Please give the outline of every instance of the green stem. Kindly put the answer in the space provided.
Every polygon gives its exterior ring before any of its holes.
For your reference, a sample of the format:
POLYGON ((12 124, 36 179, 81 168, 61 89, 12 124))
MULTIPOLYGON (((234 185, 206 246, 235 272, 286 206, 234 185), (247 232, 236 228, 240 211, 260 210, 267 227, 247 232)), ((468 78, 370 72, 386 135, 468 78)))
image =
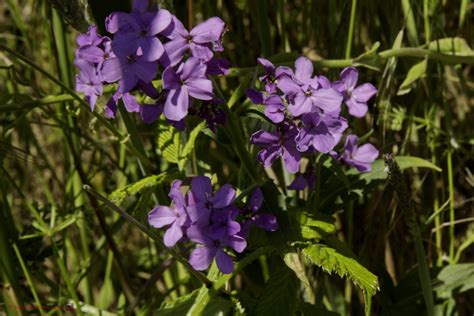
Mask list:
POLYGON ((453 172, 452 157, 452 152, 453 151, 449 150, 447 156, 448 181, 449 202, 450 216, 450 225, 449 232, 450 238, 449 257, 451 262, 453 262, 455 254, 454 244, 455 240, 455 232, 454 225, 455 219, 454 196, 453 172))
POLYGON ((353 38, 356 10, 357 2, 357 0, 352 0, 351 9, 351 14, 350 18, 348 35, 346 47, 345 56, 346 59, 349 59, 351 55, 351 51, 353 38))
POLYGON ((29 273, 27 267, 26 267, 20 252, 16 244, 13 244, 13 248, 20 264, 22 270, 27 280, 27 282, 31 290, 31 292, 36 303, 39 308, 39 312, 41 315, 45 315, 45 314, 41 307, 42 305, 40 301, 29 273))
MULTIPOLYGON (((465 64, 474 65, 474 56, 463 56, 436 52, 422 48, 404 47, 406 48, 394 48, 379 52, 378 55, 382 60, 386 60, 392 57, 400 58, 404 57, 423 58, 427 58, 436 61, 442 62, 446 64, 465 64)), ((313 60, 313 65, 317 68, 340 68, 352 66, 357 62, 356 57, 351 59, 329 59, 313 60)), ((255 67, 246 67, 242 68, 230 68, 229 73, 225 76, 230 77, 241 76, 255 71, 255 67)), ((279 66, 293 66, 293 61, 289 62, 275 63, 279 66)))

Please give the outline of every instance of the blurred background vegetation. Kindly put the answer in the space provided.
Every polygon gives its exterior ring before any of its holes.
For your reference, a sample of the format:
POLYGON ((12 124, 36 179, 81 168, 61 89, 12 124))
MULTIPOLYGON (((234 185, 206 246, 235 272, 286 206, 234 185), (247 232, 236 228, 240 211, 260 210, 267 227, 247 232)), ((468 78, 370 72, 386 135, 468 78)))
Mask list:
MULTIPOLYGON (((92 184, 98 191, 110 193, 147 175, 160 173, 163 166, 157 147, 157 127, 140 124, 138 118, 121 113, 121 118, 111 122, 101 119, 104 99, 94 115, 71 95, 75 71, 73 64, 76 35, 95 22, 102 29, 104 17, 115 9, 127 11, 130 5, 127 1, 45 0, 5 0, 0 2, 0 279, 0 309, 11 315, 22 313, 15 307, 36 304, 45 306, 64 305, 71 301, 84 301, 91 314, 100 311, 149 313, 165 301, 188 293, 199 286, 183 269, 134 228, 98 205, 97 200, 83 192, 82 184, 92 184), (151 164, 140 164, 138 158, 146 153, 151 164), (131 123, 136 129, 133 137, 127 131, 131 123)), ((315 61, 319 72, 335 79, 341 69, 317 60, 350 60, 379 45, 377 51, 358 59, 362 80, 374 83, 380 91, 369 115, 355 127, 379 147, 382 153, 421 157, 439 166, 443 171, 412 170, 409 174, 409 193, 429 263, 437 313, 467 315, 474 311, 474 272, 471 265, 454 265, 473 261, 474 223, 474 133, 473 22, 473 4, 468 0, 406 0, 392 1, 349 0, 169 1, 161 3, 182 20, 194 24, 216 14, 226 21, 228 30, 224 37, 225 55, 233 64, 232 76, 219 81, 226 96, 250 86, 251 78, 246 69, 255 67, 257 56, 273 57, 274 61, 288 63, 301 53, 315 61), (402 47, 420 47, 428 51, 467 56, 462 63, 418 56, 402 47), (455 266, 448 283, 439 281, 439 270, 449 264, 455 266)), ((388 315, 421 315, 427 313, 418 279, 414 243, 391 191, 384 183, 372 188, 367 198, 361 198, 346 205, 346 212, 337 216, 338 236, 347 242, 369 270, 379 277, 380 291, 373 300, 373 313, 388 315)), ((318 294, 327 308, 343 315, 359 315, 364 311, 362 294, 342 279, 324 276, 325 290, 318 294)), ((207 146, 209 138, 197 142, 195 153, 205 147, 201 164, 222 167, 215 171, 224 182, 232 182, 239 169, 239 160, 233 152, 207 146)), ((154 203, 150 189, 124 205, 129 212, 143 219, 154 203)), ((244 274, 235 280, 237 287, 243 285, 256 298, 261 293, 266 277, 244 274)), ((241 93, 235 105, 237 110, 247 101, 241 93)))

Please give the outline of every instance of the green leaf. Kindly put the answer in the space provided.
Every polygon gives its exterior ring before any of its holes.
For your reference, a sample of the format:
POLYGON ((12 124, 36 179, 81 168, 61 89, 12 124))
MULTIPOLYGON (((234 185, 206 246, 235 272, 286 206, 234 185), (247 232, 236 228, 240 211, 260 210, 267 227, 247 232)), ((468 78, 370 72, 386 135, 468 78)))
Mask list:
POLYGON ((248 74, 250 75, 245 76, 242 80, 238 86, 233 92, 227 103, 228 107, 231 108, 235 105, 240 98, 244 96, 246 91, 249 87, 252 79, 252 74, 248 74))
POLYGON ((297 222, 295 230, 299 229, 302 238, 307 239, 320 239, 327 236, 334 234, 336 232, 335 219, 333 216, 319 212, 313 214, 303 211, 292 210, 290 214, 294 214, 297 222))
MULTIPOLYGON (((426 168, 434 170, 438 172, 442 172, 442 169, 432 163, 428 161, 418 157, 406 156, 396 156, 395 159, 399 165, 400 169, 402 170, 410 168, 426 168)), ((385 169, 384 163, 382 159, 377 159, 372 165, 372 171, 370 172, 361 174, 360 178, 369 182, 375 180, 381 180, 386 179, 388 175, 385 169)), ((348 173, 353 173, 358 172, 353 170, 348 173)))
POLYGON ((180 143, 179 134, 176 130, 172 125, 160 125, 158 139, 158 146, 163 156, 168 162, 178 164, 180 155, 180 143))
POLYGON ((465 263, 452 265, 447 266, 441 270, 437 277, 443 284, 435 289, 439 296, 445 298, 451 297, 453 293, 461 293, 474 288, 474 263, 465 263))
POLYGON ((444 38, 433 41, 429 43, 428 48, 430 50, 443 53, 456 55, 463 56, 473 56, 474 52, 468 44, 464 38, 454 37, 452 38, 444 38))
POLYGON ((202 130, 205 126, 205 122, 204 121, 200 123, 190 132, 190 134, 188 140, 182 151, 181 156, 181 158, 187 157, 192 151, 195 145, 195 144, 197 137, 202 130))
POLYGON ((178 175, 175 173, 165 173, 167 172, 156 175, 153 175, 142 179, 136 182, 119 189, 110 194, 109 199, 115 204, 121 204, 126 197, 134 195, 143 191, 157 186, 174 179, 178 175))
POLYGON ((321 244, 315 244, 303 249, 303 254, 314 264, 320 267, 324 270, 330 273, 336 272, 341 277, 346 277, 363 290, 366 306, 366 315, 370 315, 371 299, 378 289, 378 281, 377 277, 359 263, 345 245, 338 240, 332 239, 332 247, 321 244))
POLYGON ((296 295, 298 287, 298 282, 293 272, 285 266, 283 264, 280 270, 272 274, 270 278, 265 285, 262 295, 259 298, 254 313, 256 315, 293 315, 296 309, 296 295))
POLYGON ((425 58, 424 60, 412 66, 408 72, 406 77, 400 86, 397 95, 403 95, 409 93, 411 89, 412 84, 424 76, 426 72, 427 65, 427 61, 425 58))
POLYGON ((188 294, 179 297, 173 300, 163 302, 160 308, 157 312, 157 314, 164 316, 185 315, 189 309, 190 309, 200 290, 197 289, 192 292, 188 294))

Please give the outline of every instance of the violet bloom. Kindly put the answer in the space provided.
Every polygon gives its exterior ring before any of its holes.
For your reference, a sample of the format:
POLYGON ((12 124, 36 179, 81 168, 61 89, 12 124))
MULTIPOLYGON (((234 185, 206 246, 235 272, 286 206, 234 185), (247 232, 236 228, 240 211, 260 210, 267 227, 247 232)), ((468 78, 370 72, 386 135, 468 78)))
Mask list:
POLYGON ((179 121, 187 115, 189 106, 190 98, 191 97, 202 100, 211 100, 213 96, 212 91, 212 83, 209 79, 205 78, 206 66, 202 64, 200 60, 191 56, 190 58, 181 64, 176 72, 172 67, 167 67, 163 74, 163 89, 170 90, 164 106, 164 113, 167 118, 174 121, 179 121))
POLYGON ((248 236, 249 230, 252 223, 259 227, 267 231, 275 231, 279 228, 276 218, 273 214, 263 213, 258 212, 262 205, 263 201, 263 195, 259 187, 251 193, 253 194, 249 198, 248 205, 241 210, 241 214, 243 215, 243 221, 241 227, 241 231, 239 235, 245 238, 248 236))
POLYGON ((291 173, 296 173, 299 168, 301 156, 296 147, 295 138, 298 133, 297 128, 291 125, 284 123, 286 124, 281 125, 276 132, 258 131, 251 136, 251 143, 264 148, 258 153, 257 158, 265 167, 270 167, 276 159, 282 155, 286 169, 291 173))
POLYGON ((287 188, 290 190, 304 190, 307 186, 311 190, 313 190, 315 186, 316 176, 314 168, 311 166, 303 173, 298 175, 294 180, 287 188))
POLYGON ((107 118, 115 118, 118 108, 118 104, 119 100, 122 100, 127 111, 131 113, 140 111, 140 106, 134 96, 127 92, 123 93, 116 91, 109 100, 106 105, 105 110, 105 114, 107 118))
POLYGON ((345 163, 356 168, 361 172, 370 172, 372 163, 375 161, 379 154, 379 152, 372 144, 368 143, 363 145, 359 147, 357 144, 359 138, 355 135, 352 134, 347 136, 344 148, 344 151, 340 157, 341 160, 345 163))
POLYGON ((79 34, 76 40, 76 44, 77 43, 79 47, 88 46, 88 45, 97 46, 101 44, 103 39, 103 37, 98 34, 98 31, 96 26, 90 26, 86 34, 79 34))
POLYGON ((183 230, 188 220, 188 216, 185 209, 186 205, 185 200, 180 191, 180 187, 183 182, 179 180, 173 181, 169 195, 173 202, 173 207, 162 206, 158 206, 151 211, 150 212, 148 218, 149 223, 152 227, 159 228, 166 226, 170 226, 165 233, 164 238, 164 244, 168 247, 173 247, 183 236, 183 230))
POLYGON ((363 117, 367 113, 368 107, 367 103, 369 99, 373 97, 377 93, 377 89, 370 83, 366 83, 356 87, 358 79, 358 69, 351 67, 347 67, 340 73, 341 80, 333 83, 333 87, 344 95, 344 102, 348 107, 350 114, 356 117, 363 117))
POLYGON ((223 250, 227 247, 230 247, 240 254, 245 249, 247 244, 245 239, 237 235, 231 236, 225 235, 217 237, 213 235, 207 230, 192 224, 192 226, 187 229, 187 235, 189 239, 202 245, 193 250, 190 255, 189 262, 195 270, 207 270, 215 256, 218 268, 223 273, 228 274, 232 273, 234 269, 234 265, 232 257, 223 250))
POLYGON ((281 97, 277 95, 273 95, 265 96, 262 92, 252 89, 248 89, 246 93, 249 99, 255 104, 263 104, 265 107, 265 116, 274 123, 280 123, 284 121, 286 107, 281 97))
POLYGON ((210 227, 210 231, 213 236, 232 236, 237 234, 241 230, 241 226, 236 220, 239 214, 238 208, 234 207, 227 207, 226 209, 211 212, 210 221, 211 222, 210 227))
POLYGON ((80 47, 77 51, 76 55, 78 59, 82 59, 86 61, 97 65, 97 69, 99 70, 99 74, 102 78, 101 69, 104 62, 110 58, 115 58, 116 56, 112 51, 111 42, 109 38, 105 37, 102 43, 102 47, 90 45, 80 47))
POLYGON ((117 57, 108 59, 104 61, 101 72, 103 80, 109 83, 119 81, 118 89, 122 94, 130 91, 136 87, 140 80, 146 83, 151 82, 155 77, 157 73, 157 63, 146 61, 143 56, 137 55, 133 47, 129 47, 128 50, 113 51, 117 57))
POLYGON ((343 97, 339 92, 332 88, 326 88, 320 85, 317 77, 312 77, 313 70, 313 66, 311 61, 305 57, 299 57, 295 63, 295 72, 292 77, 286 76, 282 77, 278 82, 278 88, 286 95, 290 102, 288 109, 293 116, 299 116, 303 114, 318 111, 326 113, 337 111, 340 107, 343 97))
POLYGON ((90 105, 92 111, 93 111, 98 98, 98 96, 102 95, 103 87, 94 65, 84 60, 76 60, 75 63, 76 67, 78 67, 80 71, 76 78, 76 91, 83 92, 85 96, 87 101, 90 105))
POLYGON ((173 66, 180 62, 185 53, 190 49, 192 56, 193 56, 205 62, 209 61, 213 56, 213 50, 217 51, 222 49, 220 41, 221 36, 224 30, 225 23, 220 18, 216 17, 210 18, 196 26, 189 32, 185 28, 181 21, 175 17, 173 17, 174 29, 167 37, 171 40, 164 45, 166 52, 165 60, 161 60, 163 64, 173 66))
MULTIPOLYGON (((222 185, 213 195, 211 181, 208 177, 202 176, 196 176, 191 181, 191 190, 193 199, 196 206, 196 212, 201 218, 203 214, 208 214, 209 217, 212 211, 221 211, 229 206, 234 202, 236 193, 235 189, 229 184, 222 185)), ((194 213, 189 215, 193 217, 194 213)))
POLYGON ((164 54, 164 47, 157 35, 164 31, 171 24, 172 18, 168 10, 162 10, 151 12, 133 12, 129 14, 112 14, 111 18, 108 20, 107 27, 109 31, 117 31, 112 44, 114 52, 117 54, 122 51, 126 52, 133 51, 145 61, 151 62, 159 59, 164 54), (125 31, 118 31, 125 29, 125 31))
POLYGON ((265 89, 268 94, 273 94, 277 92, 276 88, 278 80, 283 76, 290 76, 292 72, 289 67, 275 67, 273 63, 266 59, 262 58, 258 58, 257 60, 259 64, 263 66, 266 74, 262 76, 258 79, 265 84, 265 89))
POLYGON ((320 115, 317 113, 310 113, 302 116, 302 120, 305 126, 299 131, 297 138, 296 136, 297 147, 299 151, 304 152, 313 148, 319 152, 324 153, 329 153, 337 144, 342 136, 343 131, 348 127, 347 121, 341 117, 336 118, 328 115, 320 115))

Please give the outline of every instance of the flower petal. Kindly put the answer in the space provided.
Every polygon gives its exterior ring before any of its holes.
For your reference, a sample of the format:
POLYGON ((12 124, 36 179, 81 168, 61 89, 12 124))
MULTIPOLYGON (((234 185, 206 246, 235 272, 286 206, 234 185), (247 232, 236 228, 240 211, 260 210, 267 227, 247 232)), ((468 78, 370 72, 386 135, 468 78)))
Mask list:
POLYGON ((212 204, 213 202, 213 207, 218 209, 223 208, 230 205, 235 199, 236 193, 235 189, 230 184, 226 184, 222 186, 221 186, 217 192, 214 195, 211 200, 212 204))
POLYGON ((192 36, 192 41, 196 43, 208 43, 218 41, 224 29, 225 24, 223 20, 218 17, 212 17, 194 27, 189 34, 192 36))
POLYGON ((229 274, 233 272, 234 268, 232 257, 231 257, 221 249, 219 248, 216 253, 216 262, 219 269, 222 273, 229 274))
POLYGON ((169 11, 168 11, 164 9, 160 9, 159 11, 154 14, 149 23, 147 35, 150 36, 156 35, 160 33, 166 29, 171 23, 172 21, 172 17, 169 11))
POLYGON ((348 67, 344 69, 343 69, 340 74, 341 79, 344 83, 346 92, 347 90, 351 91, 355 86, 358 80, 358 71, 356 68, 352 67, 348 67))
POLYGON ((191 181, 191 188, 195 201, 198 202, 207 201, 210 197, 212 193, 212 186, 211 181, 208 177, 202 176, 196 176, 198 177, 194 177, 191 181))
POLYGON ((151 227, 160 228, 171 224, 176 220, 177 214, 175 211, 170 208, 166 206, 158 206, 151 210, 148 216, 148 221, 151 227))
POLYGON ((166 232, 165 232, 163 240, 166 247, 172 247, 182 238, 183 234, 182 228, 178 226, 178 225, 175 221, 166 232))
POLYGON ((295 62, 295 77, 303 83, 307 83, 311 78, 313 73, 313 65, 311 61, 308 58, 304 57, 299 57, 295 62))
POLYGON ((206 270, 210 265, 212 261, 216 254, 217 248, 198 247, 192 251, 190 255, 189 262, 193 267, 195 269, 199 271, 206 270))
POLYGON ((189 95, 186 87, 185 86, 179 87, 175 90, 170 90, 164 106, 164 113, 167 118, 174 121, 179 121, 185 117, 188 113, 189 101, 189 95))
POLYGON ((347 104, 349 110, 349 114, 356 117, 364 117, 368 110, 368 107, 366 103, 357 102, 354 97, 349 99, 350 100, 346 100, 346 104, 347 104))
POLYGON ((211 80, 207 79, 190 78, 186 81, 186 85, 188 89, 190 96, 191 96, 196 99, 203 100, 211 100, 213 97, 212 89, 213 89, 211 80))
POLYGON ((365 103, 377 93, 377 89, 370 83, 365 83, 355 88, 352 93, 352 97, 354 97, 357 102, 365 103))

